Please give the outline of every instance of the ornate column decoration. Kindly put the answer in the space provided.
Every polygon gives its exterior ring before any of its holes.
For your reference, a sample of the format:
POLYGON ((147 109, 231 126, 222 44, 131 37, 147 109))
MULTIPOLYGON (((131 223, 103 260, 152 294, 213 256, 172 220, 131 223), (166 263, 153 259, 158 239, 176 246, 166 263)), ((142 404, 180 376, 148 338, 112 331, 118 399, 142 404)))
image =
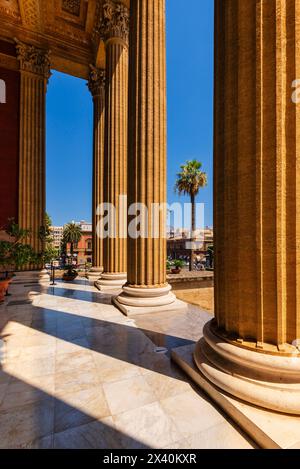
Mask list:
POLYGON ((45 107, 47 83, 50 76, 50 51, 17 41, 17 56, 20 65, 21 83, 20 110, 20 149, 19 172, 19 223, 22 228, 31 230, 32 235, 26 242, 30 243, 37 254, 42 251, 43 245, 39 235, 40 229, 45 224, 45 107))
POLYGON ((106 52, 106 93, 105 116, 105 153, 104 176, 104 202, 114 207, 116 223, 114 232, 104 239, 103 245, 104 259, 104 271, 97 285, 100 290, 116 288, 120 289, 126 281, 127 255, 127 232, 126 212, 127 208, 125 198, 127 194, 127 132, 128 110, 128 46, 129 24, 129 11, 123 4, 110 1, 106 1, 103 6, 103 13, 99 28, 99 33, 105 42, 106 52))
POLYGON ((92 213, 93 235, 93 267, 87 276, 95 280, 99 279, 103 270, 103 237, 101 237, 97 231, 99 219, 97 212, 98 207, 103 203, 103 189, 104 167, 104 147, 105 125, 105 70, 102 70, 90 65, 91 70, 90 73, 88 85, 90 91, 93 97, 94 111, 94 120, 93 133, 94 137, 93 156, 93 200, 92 213))
POLYGON ((141 216, 144 234, 136 239, 128 237, 128 283, 123 288, 123 292, 114 302, 127 315, 172 309, 178 306, 183 307, 183 303, 177 303, 176 298, 166 280, 166 251, 167 247, 166 234, 166 162, 167 156, 166 145, 166 55, 165 30, 165 0, 131 0, 131 27, 129 81, 129 169, 128 205, 144 204, 148 213, 141 216), (163 208, 155 213, 153 204, 162 204, 163 208))
POLYGON ((300 267, 300 172, 299 155, 300 131, 299 106, 292 101, 292 84, 299 75, 300 49, 300 32, 299 25, 300 5, 298 0, 259 0, 251 2, 227 2, 216 0, 215 124, 215 252, 216 256, 215 297, 215 319, 205 327, 204 336, 196 348, 195 359, 201 373, 213 384, 240 399, 271 410, 300 415, 300 297, 299 293, 300 267))

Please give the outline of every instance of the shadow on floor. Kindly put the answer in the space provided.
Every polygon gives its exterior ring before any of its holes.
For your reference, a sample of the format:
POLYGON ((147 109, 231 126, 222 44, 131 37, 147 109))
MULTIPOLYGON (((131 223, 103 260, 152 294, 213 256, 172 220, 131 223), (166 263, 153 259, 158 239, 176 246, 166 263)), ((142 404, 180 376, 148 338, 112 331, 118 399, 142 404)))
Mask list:
POLYGON ((102 420, 97 420, 92 416, 38 388, 5 373, 0 366, 0 378, 3 386, 7 385, 7 391, 0 405, 0 448, 5 449, 17 448, 34 449, 40 448, 45 449, 49 448, 68 449, 139 449, 148 448, 145 444, 119 431, 111 424, 102 420), (19 389, 18 400, 16 403, 16 398, 9 390, 19 389))
MULTIPOLYGON (((9 319, 64 341, 93 351, 173 378, 189 382, 189 379, 180 372, 175 365, 171 364, 168 358, 164 355, 154 353, 154 344, 171 348, 195 342, 168 334, 153 331, 142 328, 139 329, 128 325, 101 319, 87 317, 54 309, 32 306, 33 310, 32 320, 29 321, 23 308, 19 308, 17 312, 11 311, 9 319)), ((0 436, 4 432, 4 438, 0 440, 0 447, 41 447, 50 443, 50 447, 75 448, 143 448, 143 443, 121 433, 104 422, 95 420, 91 415, 26 383, 22 383, 28 387, 28 393, 41 393, 41 401, 46 405, 18 403, 15 410, 0 410, 0 436), (35 435, 41 435, 48 436, 59 431, 54 440, 36 441, 35 435), (20 443, 16 442, 11 446, 9 440, 23 431, 29 436, 20 436, 20 443), (53 422, 51 428, 44 423, 44 413, 50 412, 46 420, 53 422), (67 421, 75 419, 80 424, 71 428, 67 421), (40 431, 35 431, 36 426, 40 427, 40 431)), ((105 295, 105 302, 110 303, 111 296, 93 292, 60 288, 51 289, 47 288, 42 289, 44 293, 75 300, 102 303, 105 295)), ((210 403, 209 398, 193 386, 197 393, 210 403)), ((15 376, 10 379, 16 380, 15 376)))

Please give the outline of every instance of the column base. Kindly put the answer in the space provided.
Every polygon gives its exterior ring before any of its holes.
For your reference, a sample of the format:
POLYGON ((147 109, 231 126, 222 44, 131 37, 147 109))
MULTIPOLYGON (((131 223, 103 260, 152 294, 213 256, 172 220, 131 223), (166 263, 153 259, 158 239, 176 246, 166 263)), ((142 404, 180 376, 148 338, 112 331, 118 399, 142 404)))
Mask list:
POLYGON ((124 285, 126 284, 127 278, 127 274, 125 273, 102 273, 101 276, 100 280, 99 280, 95 282, 95 286, 101 291, 106 292, 113 291, 117 291, 121 290, 124 285))
POLYGON ((15 272, 15 277, 13 281, 15 283, 37 283, 46 281, 50 281, 50 277, 48 272, 45 268, 41 270, 25 271, 15 272))
POLYGON ((214 333, 211 322, 204 327, 204 336, 195 347, 194 360, 200 372, 213 384, 224 391, 248 403, 270 410, 287 414, 300 415, 300 360, 299 353, 295 352, 294 356, 286 356, 263 353, 258 351, 253 351, 231 344, 214 333))
POLYGON ((184 310, 187 308, 187 304, 177 299, 175 295, 171 291, 171 286, 169 285, 162 288, 141 288, 128 286, 124 287, 122 294, 112 300, 114 305, 124 314, 127 316, 131 316, 143 314, 155 313, 167 311, 173 311, 184 310))
POLYGON ((194 359, 195 353, 195 344, 176 348, 172 350, 172 359, 194 382, 198 386, 256 443, 260 447, 266 449, 300 449, 300 420, 298 416, 290 415, 286 415, 257 407, 232 396, 216 386, 201 372, 195 363, 194 359))
POLYGON ((103 272, 103 267, 93 267, 87 272, 86 277, 89 281, 94 282, 101 279, 101 275, 103 272))

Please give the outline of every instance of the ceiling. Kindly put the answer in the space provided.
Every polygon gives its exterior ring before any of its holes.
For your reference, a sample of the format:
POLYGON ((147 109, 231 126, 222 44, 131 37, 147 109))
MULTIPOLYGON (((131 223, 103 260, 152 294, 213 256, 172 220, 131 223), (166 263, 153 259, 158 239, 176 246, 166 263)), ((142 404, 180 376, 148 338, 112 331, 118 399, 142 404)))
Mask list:
MULTIPOLYGON (((89 71, 89 64, 95 64, 100 67, 105 67, 105 50, 96 31, 96 25, 101 17, 104 0, 0 0, 0 37, 11 40, 15 38, 27 43, 42 47, 48 47, 51 51, 51 67, 62 72, 87 79, 89 71)), ((129 7, 129 0, 118 0, 124 3, 129 7)))

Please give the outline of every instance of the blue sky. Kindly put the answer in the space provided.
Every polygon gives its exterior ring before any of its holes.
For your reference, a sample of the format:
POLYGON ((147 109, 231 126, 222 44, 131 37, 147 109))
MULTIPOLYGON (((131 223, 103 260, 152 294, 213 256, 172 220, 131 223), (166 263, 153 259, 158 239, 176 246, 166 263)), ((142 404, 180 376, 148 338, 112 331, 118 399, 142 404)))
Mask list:
MULTIPOLYGON (((166 0, 167 8, 167 59, 168 81, 168 202, 188 202, 187 198, 177 196, 174 192, 174 182, 180 165, 188 159, 197 158, 203 163, 203 168, 208 174, 209 185, 201 191, 197 201, 205 204, 205 225, 213 225, 213 202, 212 198, 213 184, 213 147, 212 143, 213 129, 213 0, 190 0, 187 8, 183 7, 182 0, 166 0)), ((92 154, 92 100, 85 81, 64 75, 54 71, 49 83, 47 98, 47 209, 55 224, 60 225, 72 220, 91 220, 92 154)))

